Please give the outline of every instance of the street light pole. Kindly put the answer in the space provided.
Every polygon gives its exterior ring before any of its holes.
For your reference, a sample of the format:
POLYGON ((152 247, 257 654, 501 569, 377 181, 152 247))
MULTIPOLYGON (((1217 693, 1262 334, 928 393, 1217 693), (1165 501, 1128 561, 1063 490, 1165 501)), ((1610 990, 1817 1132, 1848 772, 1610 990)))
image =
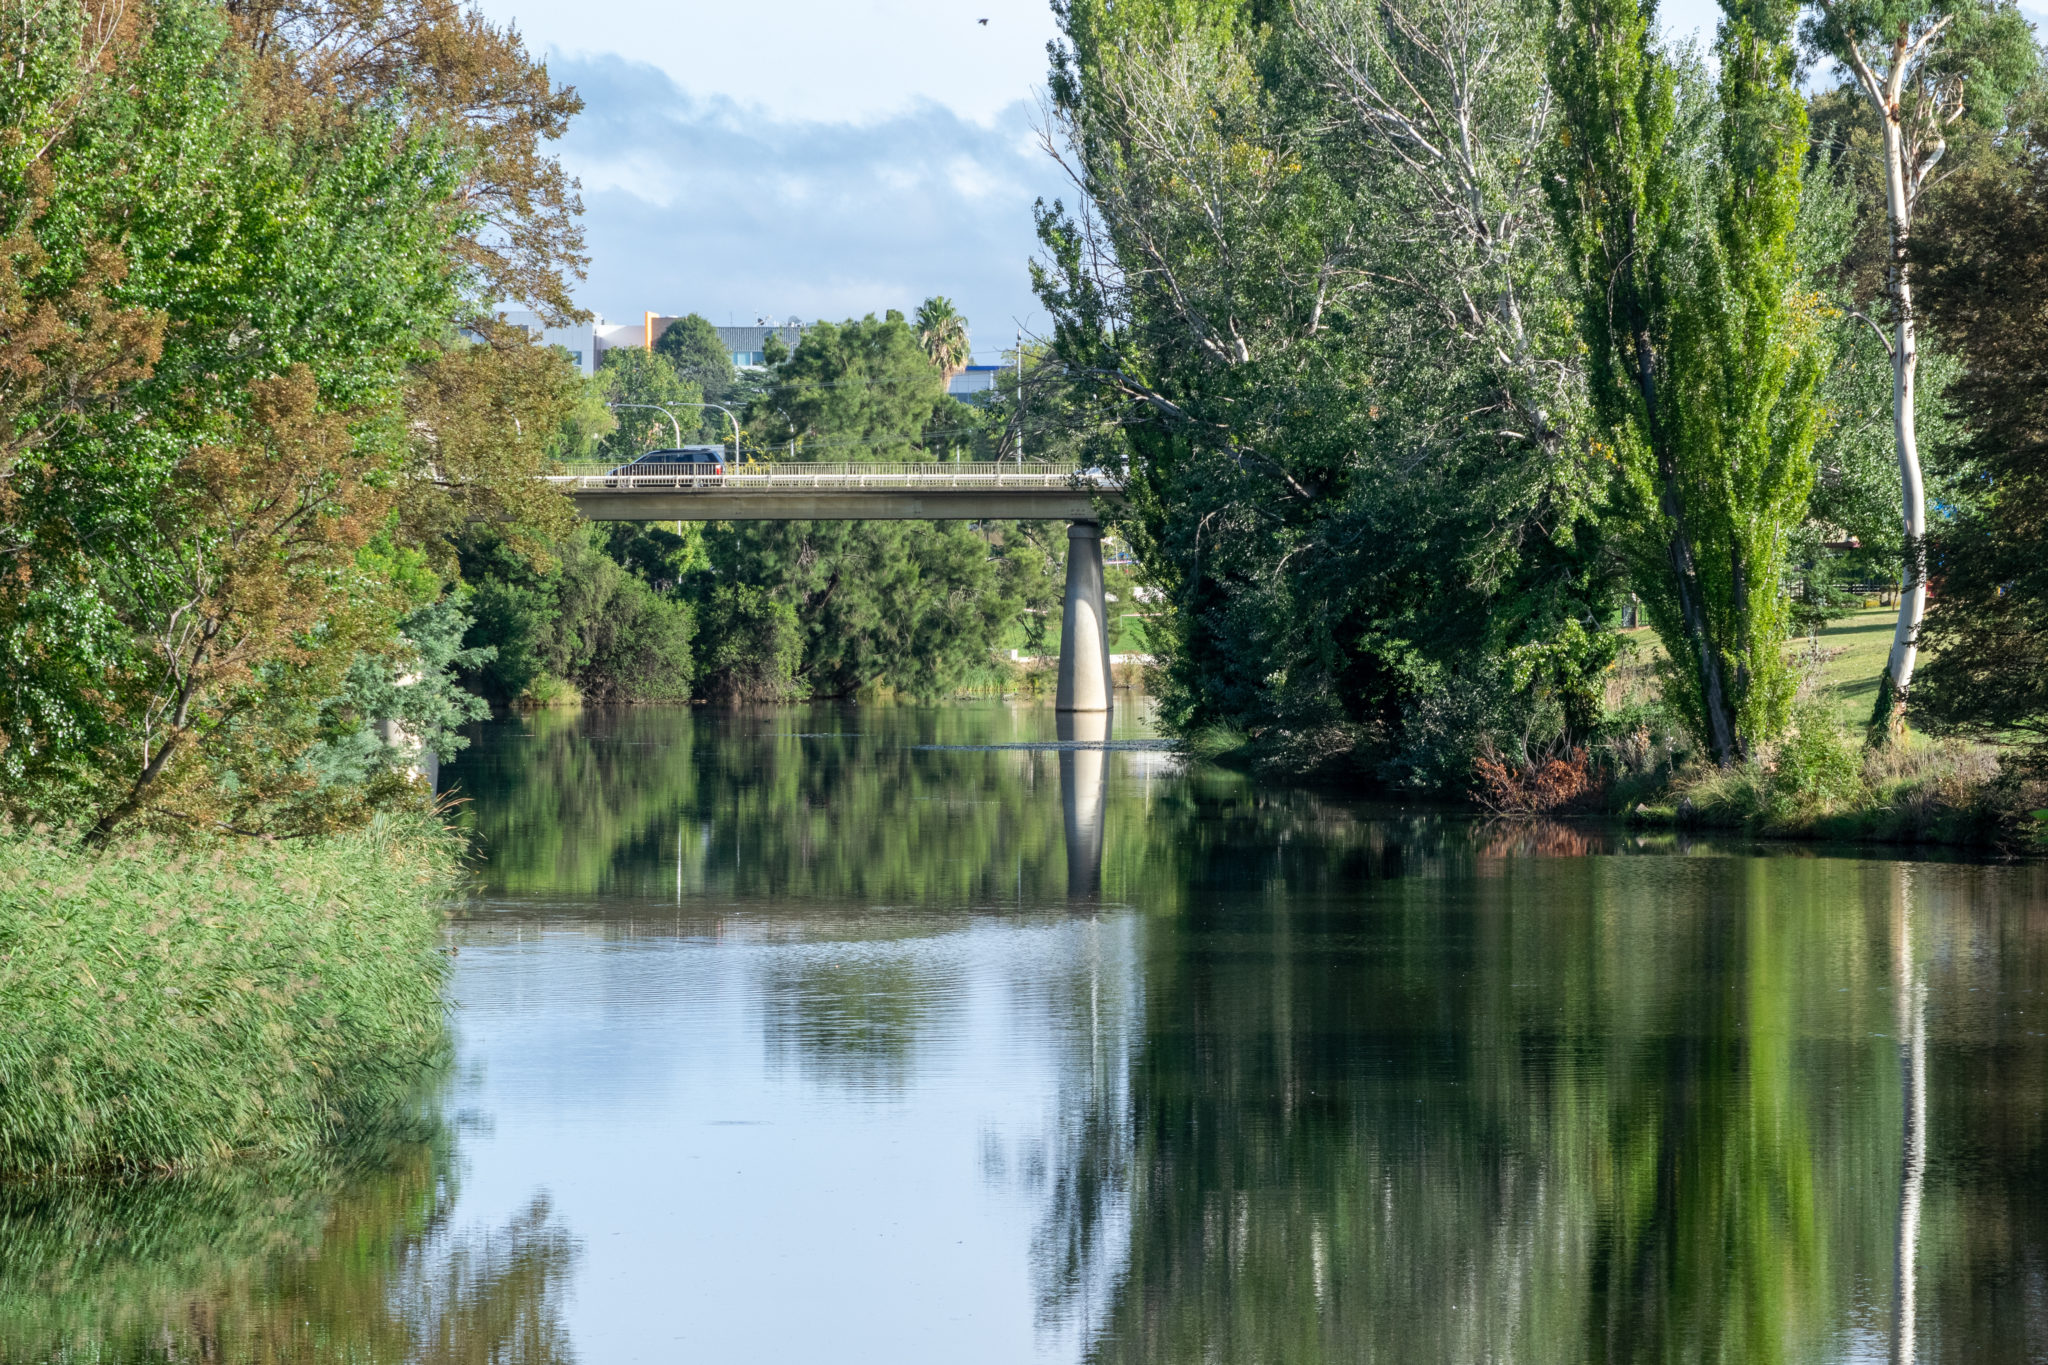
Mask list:
POLYGON ((659 405, 630 403, 607 403, 607 407, 612 409, 623 408, 647 409, 662 412, 671 421, 676 447, 682 446, 679 424, 673 413, 667 408, 659 405))
POLYGON ((734 464, 739 463, 741 457, 740 430, 736 417, 731 410, 721 405, 709 403, 697 403, 695 404, 682 404, 681 406, 719 410, 726 415, 732 424, 734 439, 734 464))

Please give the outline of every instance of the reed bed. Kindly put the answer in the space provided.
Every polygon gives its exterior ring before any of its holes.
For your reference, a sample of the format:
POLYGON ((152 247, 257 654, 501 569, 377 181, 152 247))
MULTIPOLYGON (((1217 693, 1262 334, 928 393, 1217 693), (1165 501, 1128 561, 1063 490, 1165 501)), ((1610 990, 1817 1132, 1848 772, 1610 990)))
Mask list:
POLYGON ((455 838, 424 820, 381 820, 360 831, 308 841, 195 846, 144 839, 95 853, 45 831, 0 830, 0 1177, 179 1170, 221 1157, 304 1153, 398 1112, 447 1053, 439 922, 460 860, 455 838))

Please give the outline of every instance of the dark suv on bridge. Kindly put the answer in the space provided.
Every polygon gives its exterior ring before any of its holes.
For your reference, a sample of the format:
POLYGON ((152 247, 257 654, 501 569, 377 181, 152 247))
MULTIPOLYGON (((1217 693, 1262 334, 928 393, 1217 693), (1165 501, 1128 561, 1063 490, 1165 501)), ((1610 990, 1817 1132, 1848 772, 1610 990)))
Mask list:
POLYGON ((614 479, 631 479, 627 487, 650 488, 671 488, 715 486, 726 472, 722 446, 701 445, 650 451, 631 462, 615 467, 607 476, 608 485, 614 479))

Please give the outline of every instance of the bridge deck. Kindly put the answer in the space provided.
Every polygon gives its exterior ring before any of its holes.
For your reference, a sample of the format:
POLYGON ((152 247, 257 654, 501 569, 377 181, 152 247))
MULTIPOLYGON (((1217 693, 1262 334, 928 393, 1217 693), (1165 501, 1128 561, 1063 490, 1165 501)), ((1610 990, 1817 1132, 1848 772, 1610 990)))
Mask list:
POLYGON ((723 474, 705 474, 701 465, 633 465, 628 473, 615 463, 572 465, 548 480, 571 494, 581 515, 591 520, 672 521, 879 519, 1062 520, 1087 523, 1099 519, 1101 506, 1121 501, 1121 490, 1099 473, 1071 464, 1023 464, 991 462, 873 464, 822 463, 734 464, 723 474))

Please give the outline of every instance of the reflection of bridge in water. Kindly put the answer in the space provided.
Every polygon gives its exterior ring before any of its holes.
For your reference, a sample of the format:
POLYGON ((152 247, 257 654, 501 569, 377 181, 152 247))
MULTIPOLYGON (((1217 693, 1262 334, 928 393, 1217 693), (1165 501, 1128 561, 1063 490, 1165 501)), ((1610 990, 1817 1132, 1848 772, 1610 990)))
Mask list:
POLYGON ((1031 741, 978 745, 933 745, 917 747, 938 750, 989 750, 1057 751, 1066 865, 1066 891, 1069 901, 1095 901, 1101 890, 1108 759, 1111 752, 1147 751, 1155 753, 1168 747, 1164 741, 1134 740, 1110 741, 1110 716, 1108 711, 1058 713, 1056 741, 1031 741))
POLYGON ((571 496, 581 517, 602 521, 871 520, 1065 520, 1070 526, 1056 709, 1063 713, 1107 715, 1112 698, 1099 521, 1103 509, 1122 502, 1121 489, 1073 464, 972 462, 906 464, 812 463, 734 465, 724 474, 705 473, 703 465, 572 465, 549 479, 571 496))
POLYGON ((1058 717, 1058 734, 1061 741, 1096 741, 1092 746, 1061 750, 1059 757, 1069 899, 1092 900, 1100 893, 1104 814, 1107 790, 1107 752, 1099 743, 1108 739, 1109 717, 1107 711, 1066 713, 1058 717))

